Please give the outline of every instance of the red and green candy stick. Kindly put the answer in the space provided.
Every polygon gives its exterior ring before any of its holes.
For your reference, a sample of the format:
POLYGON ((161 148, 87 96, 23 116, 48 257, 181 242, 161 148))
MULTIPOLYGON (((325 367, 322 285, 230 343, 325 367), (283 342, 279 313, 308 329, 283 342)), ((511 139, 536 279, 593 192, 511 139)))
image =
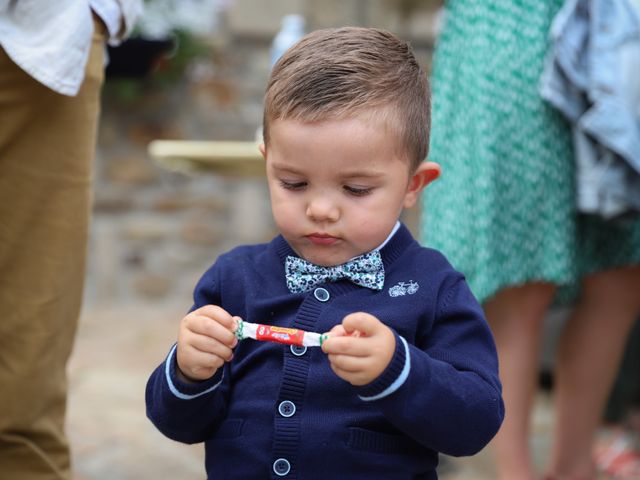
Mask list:
POLYGON ((274 326, 252 323, 238 319, 235 334, 239 341, 248 338, 260 341, 266 341, 284 344, 310 347, 321 346, 324 341, 328 338, 328 334, 322 334, 305 331, 300 329, 274 326))

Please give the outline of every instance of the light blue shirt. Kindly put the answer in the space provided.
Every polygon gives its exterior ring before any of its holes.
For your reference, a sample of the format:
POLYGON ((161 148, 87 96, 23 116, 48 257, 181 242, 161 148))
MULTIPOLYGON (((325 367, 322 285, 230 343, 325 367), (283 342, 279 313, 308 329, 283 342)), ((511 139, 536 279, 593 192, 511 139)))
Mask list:
POLYGON ((554 19, 551 29, 552 45, 541 80, 541 95, 564 114, 573 125, 576 168, 577 207, 582 213, 596 214, 608 219, 640 214, 640 80, 640 0, 568 0, 554 19))

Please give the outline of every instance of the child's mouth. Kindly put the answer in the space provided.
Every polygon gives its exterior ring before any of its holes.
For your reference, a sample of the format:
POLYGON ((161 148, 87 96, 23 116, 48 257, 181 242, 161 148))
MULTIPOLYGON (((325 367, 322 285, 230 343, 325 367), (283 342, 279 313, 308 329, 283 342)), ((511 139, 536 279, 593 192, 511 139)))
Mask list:
POLYGON ((332 245, 338 241, 338 238, 327 234, 313 233, 315 234, 308 235, 307 237, 313 244, 318 245, 332 245))

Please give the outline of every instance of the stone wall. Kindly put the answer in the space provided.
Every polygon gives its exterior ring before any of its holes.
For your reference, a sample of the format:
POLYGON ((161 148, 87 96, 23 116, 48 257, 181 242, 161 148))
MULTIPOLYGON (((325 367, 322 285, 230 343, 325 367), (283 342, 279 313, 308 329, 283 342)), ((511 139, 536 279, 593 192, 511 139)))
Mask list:
MULTIPOLYGON (((267 191, 263 179, 226 179, 207 173, 190 176, 165 170, 154 163, 147 153, 147 144, 154 139, 252 140, 261 120, 263 91, 268 76, 269 44, 278 27, 280 16, 290 12, 304 13, 309 29, 348 24, 374 25, 389 28, 411 41, 422 63, 428 68, 433 37, 436 2, 370 1, 306 1, 254 2, 237 0, 231 3, 220 23, 220 29, 210 40, 210 52, 189 66, 183 77, 169 87, 151 86, 133 99, 121 101, 110 83, 105 89, 96 163, 95 205, 90 244, 85 308, 101 308, 121 302, 184 302, 185 310, 190 305, 191 293, 197 279, 219 254, 239 243, 268 241, 275 233, 269 210, 267 191), (400 10, 414 3, 427 5, 415 9, 411 17, 403 20, 400 10)), ((405 219, 415 230, 417 211, 408 213, 405 219)))

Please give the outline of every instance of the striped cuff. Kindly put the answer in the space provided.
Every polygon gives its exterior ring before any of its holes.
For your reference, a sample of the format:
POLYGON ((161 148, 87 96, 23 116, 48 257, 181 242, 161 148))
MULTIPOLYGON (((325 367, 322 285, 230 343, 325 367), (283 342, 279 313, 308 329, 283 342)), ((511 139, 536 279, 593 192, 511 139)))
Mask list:
POLYGON ((358 397, 364 401, 373 401, 381 399, 388 396, 400 388, 404 383, 408 377, 411 368, 409 347, 407 341, 402 337, 396 334, 396 349, 390 363, 380 376, 372 382, 358 389, 358 397))
POLYGON ((188 383, 180 380, 177 375, 177 363, 175 359, 175 354, 177 347, 177 343, 172 348, 165 362, 165 375, 168 386, 173 395, 182 400, 188 400, 196 398, 209 393, 216 389, 222 382, 224 373, 222 368, 218 370, 214 376, 207 380, 199 382, 188 383))

